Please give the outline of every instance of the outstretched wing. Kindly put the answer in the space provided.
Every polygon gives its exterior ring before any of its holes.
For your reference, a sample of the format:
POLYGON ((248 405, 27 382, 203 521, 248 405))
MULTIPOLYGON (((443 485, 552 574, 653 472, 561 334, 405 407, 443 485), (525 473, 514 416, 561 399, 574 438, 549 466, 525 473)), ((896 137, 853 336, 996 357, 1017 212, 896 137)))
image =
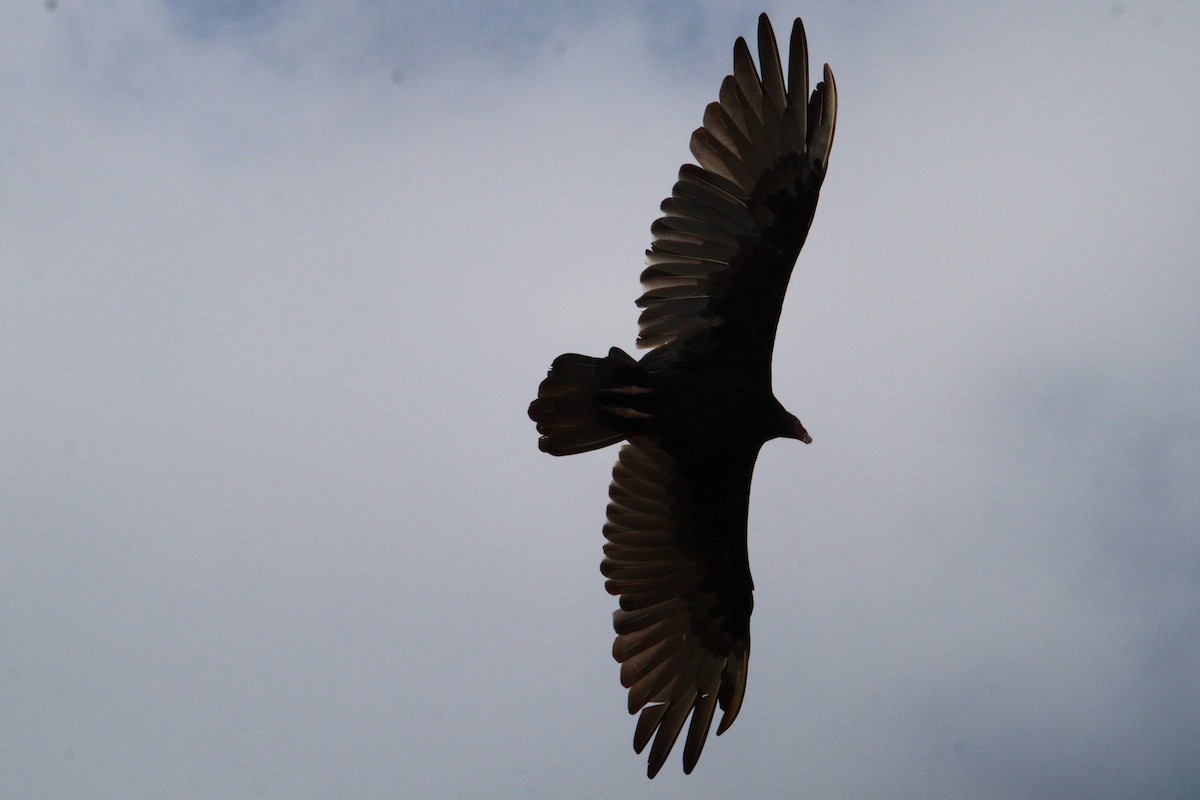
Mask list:
POLYGON ((614 658, 621 663, 621 682, 628 690, 629 713, 640 713, 633 746, 639 754, 653 738, 647 772, 652 779, 660 769, 690 716, 683 754, 684 771, 690 774, 699 757, 718 706, 724 711, 716 734, 720 735, 732 724, 740 709, 746 685, 753 584, 748 565, 746 529, 750 482, 757 450, 725 453, 719 460, 705 459, 706 469, 689 469, 688 458, 669 453, 661 443, 646 437, 634 437, 621 449, 610 490, 602 568, 608 592, 620 596, 620 609, 614 613, 614 658))
POLYGON ((745 356, 769 359, 789 277, 812 220, 834 136, 837 105, 836 86, 828 64, 810 99, 807 45, 801 20, 794 21, 786 86, 780 55, 767 15, 759 17, 758 44, 762 76, 756 70, 748 46, 742 37, 735 42, 733 74, 723 79, 718 101, 707 106, 701 127, 692 134, 691 149, 700 166, 683 165, 671 196, 662 203, 663 216, 652 225, 653 243, 647 252, 648 266, 640 277, 646 292, 640 297, 639 347, 681 346, 696 332, 712 330, 717 339, 744 350, 745 356))

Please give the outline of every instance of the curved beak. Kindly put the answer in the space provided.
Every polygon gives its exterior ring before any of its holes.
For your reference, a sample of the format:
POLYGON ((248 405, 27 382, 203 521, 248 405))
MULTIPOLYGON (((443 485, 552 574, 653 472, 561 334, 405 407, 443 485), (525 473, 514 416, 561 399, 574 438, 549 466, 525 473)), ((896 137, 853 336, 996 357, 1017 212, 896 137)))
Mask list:
POLYGON ((796 439, 806 444, 811 444, 812 439, 804 427, 797 418, 792 417, 789 424, 787 437, 796 439))

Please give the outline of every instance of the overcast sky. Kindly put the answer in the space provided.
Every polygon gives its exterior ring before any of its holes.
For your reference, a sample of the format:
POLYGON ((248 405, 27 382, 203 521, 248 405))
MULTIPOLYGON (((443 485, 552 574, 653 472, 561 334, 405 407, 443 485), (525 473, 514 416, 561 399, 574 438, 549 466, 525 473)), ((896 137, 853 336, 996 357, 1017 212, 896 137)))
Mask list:
POLYGON ((784 308, 775 355, 775 392, 811 431, 815 443, 771 442, 760 457, 751 504, 750 551, 757 586, 749 690, 738 720, 685 778, 676 753, 652 784, 630 746, 633 725, 610 653, 612 599, 599 572, 606 491, 616 448, 559 460, 540 453, 525 409, 554 355, 634 347, 639 273, 652 219, 730 62, 733 39, 754 34, 759 3, 493 3, 0 0, 0 639, 0 798, 721 798, 1196 798, 1200 792, 1200 5, 1190 1, 769 3, 778 32, 803 15, 814 62, 833 65, 840 94, 838 135, 819 209, 784 308))

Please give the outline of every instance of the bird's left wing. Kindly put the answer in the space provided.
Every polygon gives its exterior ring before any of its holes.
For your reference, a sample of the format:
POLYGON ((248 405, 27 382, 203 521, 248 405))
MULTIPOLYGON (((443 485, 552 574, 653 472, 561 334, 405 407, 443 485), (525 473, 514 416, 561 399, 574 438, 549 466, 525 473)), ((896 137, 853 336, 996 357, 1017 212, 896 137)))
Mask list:
POLYGON ((620 609, 614 613, 614 656, 621 664, 621 682, 628 690, 629 713, 640 713, 633 742, 638 754, 653 740, 647 770, 652 779, 659 770, 690 717, 683 753, 684 771, 690 773, 698 760, 718 704, 723 712, 717 735, 729 728, 740 710, 746 686, 753 585, 746 551, 746 524, 750 481, 757 451, 728 455, 720 469, 692 469, 685 455, 669 453, 659 441, 646 437, 632 437, 620 452, 610 489, 602 570, 609 593, 620 596, 620 609))

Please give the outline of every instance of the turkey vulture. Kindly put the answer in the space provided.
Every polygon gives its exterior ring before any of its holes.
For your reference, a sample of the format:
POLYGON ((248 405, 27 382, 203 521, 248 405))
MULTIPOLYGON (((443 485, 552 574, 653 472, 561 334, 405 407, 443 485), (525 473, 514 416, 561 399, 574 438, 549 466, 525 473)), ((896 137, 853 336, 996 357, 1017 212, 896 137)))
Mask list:
POLYGON ((683 752, 683 771, 690 774, 700 755, 718 705, 723 713, 716 734, 729 729, 741 707, 746 686, 753 583, 748 565, 747 520, 752 471, 762 444, 778 436, 812 442, 803 425, 773 396, 771 374, 773 343, 789 277, 813 218, 834 135, 837 103, 835 81, 828 65, 810 98, 807 47, 801 20, 794 21, 786 82, 773 31, 765 13, 758 23, 759 75, 745 40, 739 37, 733 48, 733 74, 725 78, 689 144, 699 166, 685 163, 656 223, 641 283, 638 347, 654 348, 638 361, 616 347, 603 359, 568 353, 555 359, 527 413, 537 424, 540 450, 558 456, 588 451, 626 440, 612 474, 601 568, 608 592, 619 597, 613 650, 632 715, 640 712, 633 745, 638 754, 652 741, 647 775, 656 776, 690 716, 683 752))

